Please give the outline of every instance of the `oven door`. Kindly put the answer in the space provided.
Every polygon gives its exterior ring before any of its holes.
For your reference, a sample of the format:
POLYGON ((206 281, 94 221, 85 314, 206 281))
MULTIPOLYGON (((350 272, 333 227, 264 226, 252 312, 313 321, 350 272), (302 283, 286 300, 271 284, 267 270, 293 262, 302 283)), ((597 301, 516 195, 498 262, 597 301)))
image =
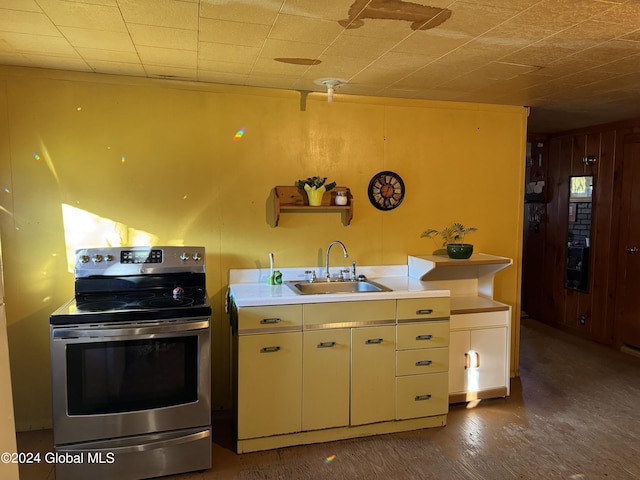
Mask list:
POLYGON ((174 320, 106 323, 87 325, 51 326, 51 351, 54 442, 56 446, 87 441, 169 431, 210 425, 210 318, 189 318, 174 320))

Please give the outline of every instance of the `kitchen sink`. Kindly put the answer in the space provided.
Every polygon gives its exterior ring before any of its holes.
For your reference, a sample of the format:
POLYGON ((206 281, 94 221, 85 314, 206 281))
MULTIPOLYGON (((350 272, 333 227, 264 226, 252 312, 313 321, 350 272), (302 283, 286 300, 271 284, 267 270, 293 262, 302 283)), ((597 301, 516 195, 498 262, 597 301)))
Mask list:
POLYGON ((297 294, 302 295, 329 294, 371 293, 378 292, 390 291, 392 290, 374 282, 368 280, 364 281, 327 281, 319 280, 314 282, 298 281, 286 281, 285 284, 297 294))

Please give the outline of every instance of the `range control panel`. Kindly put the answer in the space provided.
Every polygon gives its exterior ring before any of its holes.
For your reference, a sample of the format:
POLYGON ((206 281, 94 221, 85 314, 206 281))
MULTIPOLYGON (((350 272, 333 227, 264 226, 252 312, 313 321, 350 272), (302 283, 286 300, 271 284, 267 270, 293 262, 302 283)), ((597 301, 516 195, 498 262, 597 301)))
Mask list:
POLYGON ((112 247, 80 249, 76 251, 75 272, 75 278, 82 278, 92 276, 111 276, 180 273, 205 273, 205 247, 171 246, 154 246, 152 247, 112 247))

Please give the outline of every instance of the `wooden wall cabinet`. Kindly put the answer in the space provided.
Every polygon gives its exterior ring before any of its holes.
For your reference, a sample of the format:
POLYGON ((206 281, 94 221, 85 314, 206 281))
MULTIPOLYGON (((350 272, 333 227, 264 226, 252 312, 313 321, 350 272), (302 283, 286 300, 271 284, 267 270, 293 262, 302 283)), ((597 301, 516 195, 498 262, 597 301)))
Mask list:
POLYGON ((487 398, 508 396, 510 392, 510 374, 509 369, 511 314, 511 306, 493 300, 493 286, 495 274, 513 264, 512 259, 479 253, 466 260, 449 259, 443 256, 409 256, 409 275, 451 290, 451 303, 449 361, 449 402, 455 403, 487 398))

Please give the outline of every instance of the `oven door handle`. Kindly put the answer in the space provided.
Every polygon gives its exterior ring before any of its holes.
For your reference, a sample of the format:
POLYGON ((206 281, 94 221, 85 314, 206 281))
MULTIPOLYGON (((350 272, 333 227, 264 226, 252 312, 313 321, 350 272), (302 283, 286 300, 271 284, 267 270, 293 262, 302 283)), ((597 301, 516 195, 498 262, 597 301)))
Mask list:
POLYGON ((98 328, 53 328, 52 333, 53 339, 64 339, 79 338, 102 337, 137 336, 166 333, 170 333, 201 330, 209 328, 209 320, 202 320, 193 322, 162 324, 164 325, 151 325, 136 327, 131 327, 120 325, 111 327, 109 326, 102 326, 98 328))

